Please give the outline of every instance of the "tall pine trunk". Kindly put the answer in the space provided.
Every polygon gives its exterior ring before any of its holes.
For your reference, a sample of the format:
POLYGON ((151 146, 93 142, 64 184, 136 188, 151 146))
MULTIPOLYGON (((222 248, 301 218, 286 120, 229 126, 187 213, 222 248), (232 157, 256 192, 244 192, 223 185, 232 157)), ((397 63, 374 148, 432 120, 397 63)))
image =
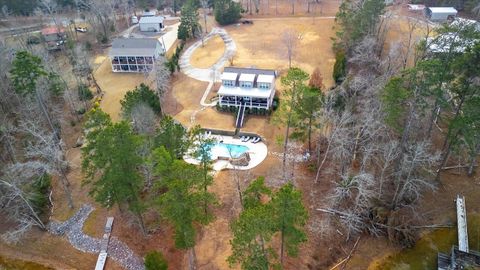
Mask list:
MULTIPOLYGON (((440 178, 441 170, 446 163, 450 154, 452 143, 456 141, 460 132, 460 131, 457 130, 453 135, 454 136, 450 136, 452 131, 450 126, 449 130, 444 140, 442 151, 443 155, 442 156, 441 162, 437 171, 436 177, 435 180, 439 182, 440 178)), ((460 101, 456 109, 455 114, 455 115, 451 121, 451 123, 457 119, 460 113, 466 98, 466 94, 463 94, 460 99, 460 101)))
POLYGON ((292 112, 290 112, 288 117, 287 126, 284 143, 283 163, 283 174, 284 180, 286 177, 286 162, 288 146, 289 138, 289 131, 291 123, 291 116, 292 112))
POLYGON ((311 141, 312 125, 313 119, 312 114, 309 118, 308 131, 308 149, 310 155, 311 153, 311 141))
POLYGON ((472 176, 474 171, 474 168, 477 162, 477 156, 480 151, 480 143, 477 143, 477 145, 475 151, 471 153, 470 158, 470 165, 469 165, 467 174, 468 176, 472 176))

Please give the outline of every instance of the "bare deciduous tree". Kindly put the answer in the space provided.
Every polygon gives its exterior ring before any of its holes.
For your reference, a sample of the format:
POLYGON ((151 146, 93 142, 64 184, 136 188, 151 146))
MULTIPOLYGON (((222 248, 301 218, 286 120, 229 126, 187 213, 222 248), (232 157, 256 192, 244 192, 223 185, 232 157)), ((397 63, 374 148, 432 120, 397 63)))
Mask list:
POLYGON ((157 93, 161 102, 163 101, 165 95, 169 89, 170 87, 170 72, 167 67, 166 64, 166 58, 162 56, 157 59, 159 60, 156 60, 155 65, 154 71, 157 93))
POLYGON ((136 105, 132 108, 130 117, 131 117, 133 129, 138 133, 144 135, 148 135, 152 136, 154 134, 156 125, 156 116, 151 107, 143 103, 141 103, 136 105))
POLYGON ((31 195, 25 187, 29 185, 33 181, 43 176, 44 172, 44 164, 37 162, 28 162, 26 163, 18 163, 11 165, 4 170, 2 175, 0 175, 0 192, 3 196, 0 196, 0 203, 2 207, 0 211, 3 212, 10 221, 14 222, 15 226, 2 235, 3 240, 7 242, 18 242, 21 238, 31 227, 36 226, 44 230, 47 229, 39 214, 29 197, 31 195))
POLYGON ((404 156, 402 157, 400 169, 397 173, 400 176, 396 182, 395 191, 393 195, 392 204, 394 209, 406 201, 410 204, 420 198, 422 192, 427 188, 434 189, 435 185, 426 176, 435 174, 429 169, 436 166, 440 159, 440 153, 432 153, 430 143, 422 141, 409 146, 404 156))
POLYGON ((42 160, 44 163, 46 172, 52 174, 57 175, 60 179, 70 208, 74 207, 73 201, 69 187, 69 182, 66 173, 68 166, 68 162, 66 161, 61 141, 58 141, 54 134, 47 132, 36 123, 32 121, 23 120, 19 126, 20 131, 32 137, 26 148, 26 157, 35 160, 42 160))
POLYGON ((295 29, 291 28, 284 30, 282 34, 282 42, 284 46, 286 55, 288 59, 289 63, 289 68, 291 68, 291 63, 295 53, 295 50, 298 44, 298 42, 301 38, 301 35, 295 29))

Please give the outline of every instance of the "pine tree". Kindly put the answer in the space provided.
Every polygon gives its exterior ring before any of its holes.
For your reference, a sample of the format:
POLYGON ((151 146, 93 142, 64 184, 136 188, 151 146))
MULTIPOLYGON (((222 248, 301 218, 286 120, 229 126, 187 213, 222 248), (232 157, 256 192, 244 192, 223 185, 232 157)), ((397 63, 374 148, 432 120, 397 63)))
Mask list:
POLYGON ((174 231, 175 246, 180 249, 190 250, 195 258, 195 251, 194 250, 196 235, 196 225, 207 225, 213 218, 212 213, 205 214, 204 209, 205 196, 211 198, 215 196, 207 191, 206 195, 201 184, 203 180, 203 176, 202 172, 197 166, 187 163, 182 160, 173 159, 164 147, 160 147, 154 151, 154 159, 156 162, 156 172, 160 178, 155 185, 158 194, 165 190, 167 190, 156 198, 153 203, 158 209, 161 215, 169 221, 174 227, 174 231))
POLYGON ((279 122, 283 125, 286 125, 285 135, 283 145, 284 150, 283 157, 283 164, 284 178, 285 176, 285 171, 286 161, 290 132, 290 128, 295 127, 298 122, 298 116, 295 109, 299 105, 303 91, 305 87, 305 82, 309 79, 309 75, 304 71, 299 68, 294 67, 289 69, 287 75, 281 78, 282 85, 286 88, 282 96, 283 98, 281 103, 280 109, 277 113, 276 118, 277 122, 279 122))
POLYGON ((272 199, 271 203, 274 214, 275 229, 279 231, 281 236, 280 259, 280 264, 283 266, 284 254, 285 247, 289 256, 298 256, 298 246, 302 243, 307 241, 307 238, 303 228, 305 225, 308 218, 308 214, 302 202, 302 196, 300 191, 296 190, 292 184, 288 183, 275 193, 272 199))
POLYGON ((137 217, 144 234, 145 230, 141 214, 145 210, 140 197, 140 193, 143 187, 143 180, 137 169, 142 163, 142 160, 136 151, 140 143, 140 138, 134 134, 127 122, 111 123, 110 118, 97 108, 89 121, 94 130, 86 135, 88 143, 82 150, 82 169, 86 176, 85 183, 91 186, 89 194, 98 202, 106 207, 111 207, 116 204, 121 210, 123 205, 127 205, 129 210, 133 212, 137 217))
POLYGON ((33 55, 26 51, 20 51, 16 53, 15 58, 12 63, 12 69, 10 70, 11 76, 12 74, 13 85, 16 92, 25 96, 35 93, 37 84, 37 82, 42 76, 46 76, 48 73, 44 69, 41 58, 37 56, 33 55))
POLYGON ((249 185, 242 195, 243 201, 243 205, 244 209, 247 209, 254 208, 262 204, 261 200, 263 196, 270 196, 272 193, 270 189, 266 186, 265 185, 265 180, 263 176, 260 176, 249 185))
POLYGON ((270 206, 261 204, 255 207, 246 209, 241 213, 237 220, 232 223, 231 228, 233 234, 233 238, 230 242, 232 249, 232 255, 229 256, 227 260, 231 266, 239 263, 243 270, 263 269, 266 270, 270 269, 269 267, 275 265, 272 263, 274 256, 274 252, 268 245, 274 233, 275 227, 273 220, 272 210, 270 206))
POLYGON ((221 25, 226 25, 234 23, 238 21, 241 17, 241 8, 240 4, 235 2, 231 0, 215 0, 214 5, 214 15, 217 22, 221 25))
POLYGON ((160 126, 157 130, 155 138, 155 144, 157 147, 162 146, 169 152, 171 156, 176 158, 180 158, 184 155, 187 150, 189 146, 189 142, 186 129, 180 123, 175 120, 170 116, 166 115, 160 122, 160 126))
POLYGON ((201 26, 199 20, 197 8, 198 8, 196 2, 192 0, 188 0, 183 6, 181 10, 180 24, 178 28, 178 39, 185 41, 196 36, 201 33, 201 26))
POLYGON ((211 174, 212 166, 211 149, 215 143, 214 139, 207 137, 204 133, 200 126, 196 126, 190 131, 192 144, 192 151, 191 155, 201 162, 199 165, 201 172, 202 176, 202 180, 197 183, 201 192, 202 203, 204 208, 204 213, 206 218, 213 217, 209 211, 209 206, 217 204, 217 200, 214 194, 208 193, 208 188, 213 182, 213 178, 211 174))
POLYGON ((312 135, 314 128, 318 128, 319 124, 319 119, 321 115, 321 112, 324 101, 324 95, 319 88, 311 87, 305 87, 302 94, 299 104, 296 108, 296 110, 300 120, 298 124, 298 128, 295 133, 304 138, 306 137, 308 142, 308 150, 311 154, 312 148, 311 143, 312 139, 312 135))

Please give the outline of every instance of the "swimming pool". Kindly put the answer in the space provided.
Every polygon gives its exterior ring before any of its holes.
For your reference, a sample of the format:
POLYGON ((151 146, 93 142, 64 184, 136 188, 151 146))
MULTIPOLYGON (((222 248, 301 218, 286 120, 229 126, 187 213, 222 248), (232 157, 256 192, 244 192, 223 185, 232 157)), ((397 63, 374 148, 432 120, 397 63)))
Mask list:
MULTIPOLYGON (((213 134, 210 138, 214 139, 209 150, 209 155, 212 161, 212 168, 216 171, 220 171, 225 169, 248 170, 258 166, 267 157, 268 151, 266 144, 263 142, 254 143, 241 141, 239 138, 235 138, 227 135, 217 135, 213 134), (242 156, 245 152, 249 154, 249 160, 248 165, 232 165, 230 158, 236 159, 242 156)), ((199 165, 200 163, 199 157, 192 155, 184 155, 184 160, 189 163, 199 165)))
POLYGON ((211 158, 215 158, 219 156, 226 157, 238 158, 239 157, 244 153, 250 150, 247 146, 243 145, 230 144, 226 143, 217 143, 211 147, 211 158))

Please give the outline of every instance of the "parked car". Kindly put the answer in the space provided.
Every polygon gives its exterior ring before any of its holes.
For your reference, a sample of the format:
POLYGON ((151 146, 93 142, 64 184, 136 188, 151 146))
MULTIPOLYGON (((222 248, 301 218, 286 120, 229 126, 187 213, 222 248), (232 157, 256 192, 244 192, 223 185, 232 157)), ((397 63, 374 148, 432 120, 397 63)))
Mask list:
POLYGON ((39 44, 41 41, 40 37, 36 36, 28 36, 26 42, 26 43, 30 45, 35 44, 39 44))
POLYGON ((136 24, 139 23, 138 17, 136 16, 132 16, 131 18, 131 22, 132 24, 136 24))
POLYGON ((77 27, 74 29, 78 32, 85 33, 87 32, 87 28, 85 27, 77 27))

